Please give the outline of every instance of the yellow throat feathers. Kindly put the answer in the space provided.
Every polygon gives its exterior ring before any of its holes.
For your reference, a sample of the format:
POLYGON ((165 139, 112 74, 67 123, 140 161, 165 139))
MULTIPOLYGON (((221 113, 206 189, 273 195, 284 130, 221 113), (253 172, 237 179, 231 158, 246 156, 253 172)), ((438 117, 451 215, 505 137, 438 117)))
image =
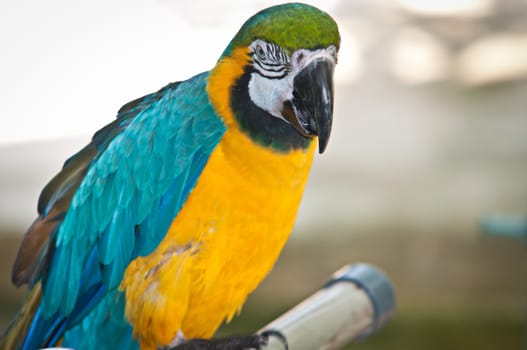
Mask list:
POLYGON ((223 58, 210 74, 207 90, 216 112, 222 117, 227 128, 223 138, 211 155, 196 184, 160 245, 149 256, 136 258, 127 268, 121 287, 126 295, 126 317, 134 327, 134 335, 139 338, 142 349, 152 349, 168 345, 181 331, 185 338, 210 337, 224 320, 229 320, 238 312, 248 296, 272 268, 291 232, 307 178, 316 145, 315 141, 306 149, 293 150, 288 153, 280 153, 255 143, 239 128, 230 106, 230 87, 243 73, 244 66, 249 59, 248 49, 234 49, 231 56, 223 58))

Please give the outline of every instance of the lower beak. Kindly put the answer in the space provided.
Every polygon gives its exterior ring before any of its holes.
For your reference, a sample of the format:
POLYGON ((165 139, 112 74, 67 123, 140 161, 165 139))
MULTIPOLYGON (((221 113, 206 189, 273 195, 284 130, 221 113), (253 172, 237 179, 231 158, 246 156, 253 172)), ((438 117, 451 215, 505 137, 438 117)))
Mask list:
POLYGON ((323 153, 327 145, 331 131, 333 107, 333 79, 334 63, 326 59, 319 59, 312 62, 301 71, 297 75, 294 80, 294 85, 293 98, 285 102, 282 109, 282 116, 303 135, 307 137, 318 136, 319 148, 319 153, 323 153))

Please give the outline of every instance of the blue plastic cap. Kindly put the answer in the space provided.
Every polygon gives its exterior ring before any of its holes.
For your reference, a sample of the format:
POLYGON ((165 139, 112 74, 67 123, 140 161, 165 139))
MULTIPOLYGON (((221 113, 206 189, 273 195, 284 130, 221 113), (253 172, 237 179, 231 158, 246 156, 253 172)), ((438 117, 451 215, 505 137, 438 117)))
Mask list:
POLYGON ((325 285, 328 287, 336 283, 343 282, 349 282, 353 283, 363 290, 369 297, 373 306, 374 318, 370 327, 362 334, 360 338, 366 337, 381 328, 392 316, 394 312, 396 303, 394 290, 390 281, 382 271, 371 265, 364 263, 356 263, 358 264, 348 265, 337 271, 331 280, 325 285))

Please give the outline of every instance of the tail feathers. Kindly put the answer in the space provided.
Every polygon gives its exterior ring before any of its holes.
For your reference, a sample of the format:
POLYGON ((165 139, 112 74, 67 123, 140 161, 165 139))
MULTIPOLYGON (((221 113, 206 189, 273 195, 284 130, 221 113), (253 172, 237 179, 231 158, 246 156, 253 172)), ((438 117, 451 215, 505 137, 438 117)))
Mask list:
POLYGON ((41 286, 39 282, 32 289, 28 295, 22 307, 17 314, 3 334, 0 337, 0 350, 18 350, 22 349, 23 344, 34 317, 39 307, 41 296, 41 286))
POLYGON ((0 339, 0 350, 32 350, 60 345, 66 324, 65 318, 57 314, 49 319, 42 316, 42 309, 40 305, 42 291, 40 282, 32 288, 23 305, 0 339))

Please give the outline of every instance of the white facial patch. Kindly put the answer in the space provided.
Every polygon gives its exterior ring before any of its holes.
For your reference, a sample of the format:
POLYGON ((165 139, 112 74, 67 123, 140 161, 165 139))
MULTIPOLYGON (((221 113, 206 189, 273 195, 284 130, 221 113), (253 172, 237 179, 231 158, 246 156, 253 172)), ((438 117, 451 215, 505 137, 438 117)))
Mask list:
MULTIPOLYGON (((312 62, 318 59, 323 59, 336 64, 337 56, 337 51, 335 45, 324 49, 312 50, 301 49, 294 52, 290 57, 280 48, 276 44, 267 43, 261 40, 255 40, 250 46, 255 72, 252 73, 248 86, 250 98, 257 106, 278 118, 285 120, 281 113, 284 102, 293 99, 294 81, 296 75, 312 62)), ((329 99, 329 95, 325 98, 329 99)))
POLYGON ((270 79, 256 73, 252 73, 248 88, 249 88, 249 95, 252 101, 259 107, 274 116, 283 119, 281 113, 283 102, 291 99, 293 91, 293 79, 290 74, 281 79, 270 79))

